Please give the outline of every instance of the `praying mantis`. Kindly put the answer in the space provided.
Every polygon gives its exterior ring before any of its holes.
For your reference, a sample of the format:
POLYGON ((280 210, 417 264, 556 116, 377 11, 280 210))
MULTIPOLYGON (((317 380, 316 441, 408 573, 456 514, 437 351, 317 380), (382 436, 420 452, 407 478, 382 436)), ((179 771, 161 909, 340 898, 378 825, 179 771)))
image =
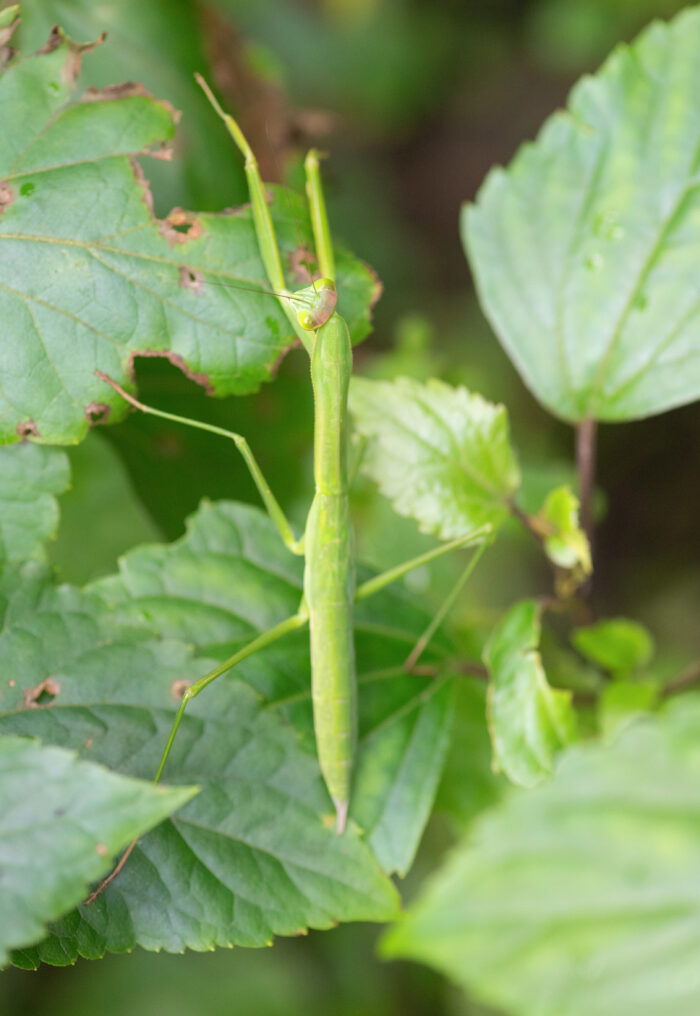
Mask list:
MULTIPOLYGON (((433 549, 356 586, 352 528, 349 504, 348 452, 349 432, 347 400, 352 368, 352 348, 347 324, 337 312, 333 248, 321 181, 318 152, 310 151, 305 162, 306 184, 316 254, 322 277, 295 294, 288 291, 266 196, 255 157, 237 122, 222 109, 205 80, 196 78, 243 155, 259 251, 271 289, 309 355, 315 406, 314 433, 314 495, 302 537, 298 538, 263 475, 245 438, 216 426, 181 417, 141 403, 107 375, 97 373, 137 410, 181 424, 191 426, 231 439, 243 457, 270 517, 290 553, 305 556, 303 596, 296 612, 262 633, 184 690, 154 780, 160 781, 188 703, 218 678, 243 660, 307 624, 310 630, 312 703, 317 754, 321 772, 335 809, 337 833, 344 833, 351 795, 353 764, 357 734, 357 701, 353 633, 353 604, 368 597, 412 570, 456 548, 478 546, 458 586, 465 581, 487 543, 491 527, 483 527, 433 549)), ((418 644, 421 652, 455 596, 454 591, 418 644)))

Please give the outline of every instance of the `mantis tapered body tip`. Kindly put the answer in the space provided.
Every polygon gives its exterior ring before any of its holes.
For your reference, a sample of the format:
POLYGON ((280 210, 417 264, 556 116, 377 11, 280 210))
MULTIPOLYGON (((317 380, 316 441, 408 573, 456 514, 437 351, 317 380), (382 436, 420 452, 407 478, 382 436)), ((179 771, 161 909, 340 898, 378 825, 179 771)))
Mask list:
POLYGON ((341 836, 344 831, 346 824, 349 802, 349 800, 341 801, 333 795, 332 799, 336 810, 336 833, 341 836))

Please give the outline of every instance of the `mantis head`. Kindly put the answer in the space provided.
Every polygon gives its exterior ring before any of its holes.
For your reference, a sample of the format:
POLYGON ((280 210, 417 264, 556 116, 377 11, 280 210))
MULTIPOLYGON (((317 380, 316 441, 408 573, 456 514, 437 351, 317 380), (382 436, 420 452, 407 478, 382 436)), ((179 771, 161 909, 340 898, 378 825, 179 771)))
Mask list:
POLYGON ((302 328, 308 331, 316 330, 328 321, 335 309, 337 301, 337 291, 333 280, 322 278, 315 281, 309 286, 300 291, 296 295, 303 297, 308 306, 298 312, 297 317, 302 328))

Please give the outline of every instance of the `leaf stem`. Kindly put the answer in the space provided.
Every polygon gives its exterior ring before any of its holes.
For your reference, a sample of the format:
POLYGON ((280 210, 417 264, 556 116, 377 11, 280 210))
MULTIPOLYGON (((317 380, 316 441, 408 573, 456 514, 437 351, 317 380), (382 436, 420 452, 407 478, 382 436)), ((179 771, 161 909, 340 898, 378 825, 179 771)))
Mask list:
POLYGON ((679 675, 668 682, 661 692, 662 699, 664 699, 678 695, 700 684, 700 661, 695 661, 679 674, 679 675))
MULTIPOLYGON (((592 502, 595 481, 597 422, 593 419, 587 419, 580 422, 576 428, 576 463, 579 481, 580 511, 581 526, 588 540, 592 559, 594 551, 594 526, 592 502)), ((590 579, 588 586, 590 592, 590 579)))

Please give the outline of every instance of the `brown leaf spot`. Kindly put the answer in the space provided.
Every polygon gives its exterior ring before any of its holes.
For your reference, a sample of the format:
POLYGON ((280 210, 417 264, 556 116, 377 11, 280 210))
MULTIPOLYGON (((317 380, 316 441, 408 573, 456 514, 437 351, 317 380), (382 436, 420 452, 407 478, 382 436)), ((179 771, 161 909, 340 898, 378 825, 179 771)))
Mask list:
POLYGON ((129 159, 133 174, 137 183, 143 189, 142 199, 146 205, 152 217, 154 214, 154 209, 152 192, 148 181, 139 162, 131 155, 129 159))
POLYGON ((147 155, 152 158, 164 161, 172 161, 173 157, 173 148, 171 144, 167 142, 163 142, 159 148, 149 148, 144 150, 142 154, 147 155))
POLYGON ((86 741, 83 746, 84 750, 89 750, 93 743, 93 739, 91 735, 86 741))
POLYGON ((136 96, 150 99, 168 111, 176 125, 179 121, 182 115, 168 100, 155 99, 152 93, 140 82, 127 81, 122 83, 108 85, 101 89, 92 86, 88 88, 82 97, 81 102, 115 101, 136 96))
POLYGON ((187 377, 203 387, 208 395, 214 395, 214 389, 208 376, 201 372, 197 372, 188 368, 182 356, 172 351, 155 351, 148 350, 144 351, 136 351, 130 355, 128 369, 131 380, 133 381, 135 375, 134 368, 134 360, 138 357, 159 357, 167 359, 171 364, 181 370, 187 377))
POLYGON ((0 183, 0 215, 2 215, 6 207, 7 207, 13 203, 15 199, 15 194, 7 180, 2 180, 0 183))
POLYGON ((73 85, 77 79, 81 68, 83 54, 89 53, 106 40, 106 32, 102 33, 96 40, 85 43, 76 43, 67 36, 59 26, 54 26, 45 45, 38 50, 38 55, 44 55, 49 54, 65 43, 68 51, 66 61, 61 72, 62 82, 69 87, 73 85))
POLYGON ((105 403, 93 401, 86 406, 84 412, 90 426, 105 424, 108 420, 111 411, 111 407, 105 403))
POLYGON ((185 679, 180 679, 173 682, 171 689, 172 694, 176 701, 181 701, 186 689, 191 686, 191 682, 185 679))
POLYGON ((97 854, 102 857, 105 857, 109 855, 109 849, 105 844, 101 842, 97 844, 95 849, 97 854))
POLYGON ((60 46, 64 37, 58 25, 54 25, 51 30, 49 37, 46 43, 37 51, 37 55, 49 54, 60 46))
POLYGON ((290 272, 295 282, 300 285, 309 285, 312 281, 321 277, 315 254, 305 246, 300 244, 288 255, 288 261, 290 272))
POLYGON ((36 437, 40 436, 35 420, 31 419, 27 421, 18 423, 16 429, 18 434, 21 439, 25 439, 31 436, 36 437))
POLYGON ((101 89, 92 86, 88 88, 80 101, 86 102, 111 101, 133 96, 139 96, 149 98, 153 98, 152 93, 146 89, 144 85, 140 83, 131 81, 121 83, 108 85, 101 89))
POLYGON ((10 679, 8 682, 9 687, 15 687, 16 682, 15 681, 14 679, 10 679))
POLYGON ((194 291, 197 295, 201 295, 203 291, 204 279, 202 273, 189 267, 181 264, 178 269, 179 273, 179 286, 184 289, 188 289, 194 291))
POLYGON ((43 708, 51 705, 60 691, 60 684, 52 677, 48 677, 37 685, 26 689, 22 699, 22 708, 43 708))
POLYGON ((201 222, 194 213, 186 211, 181 208, 177 207, 172 209, 165 219, 159 221, 159 230, 172 248, 179 244, 182 244, 200 237, 203 231, 201 222))

